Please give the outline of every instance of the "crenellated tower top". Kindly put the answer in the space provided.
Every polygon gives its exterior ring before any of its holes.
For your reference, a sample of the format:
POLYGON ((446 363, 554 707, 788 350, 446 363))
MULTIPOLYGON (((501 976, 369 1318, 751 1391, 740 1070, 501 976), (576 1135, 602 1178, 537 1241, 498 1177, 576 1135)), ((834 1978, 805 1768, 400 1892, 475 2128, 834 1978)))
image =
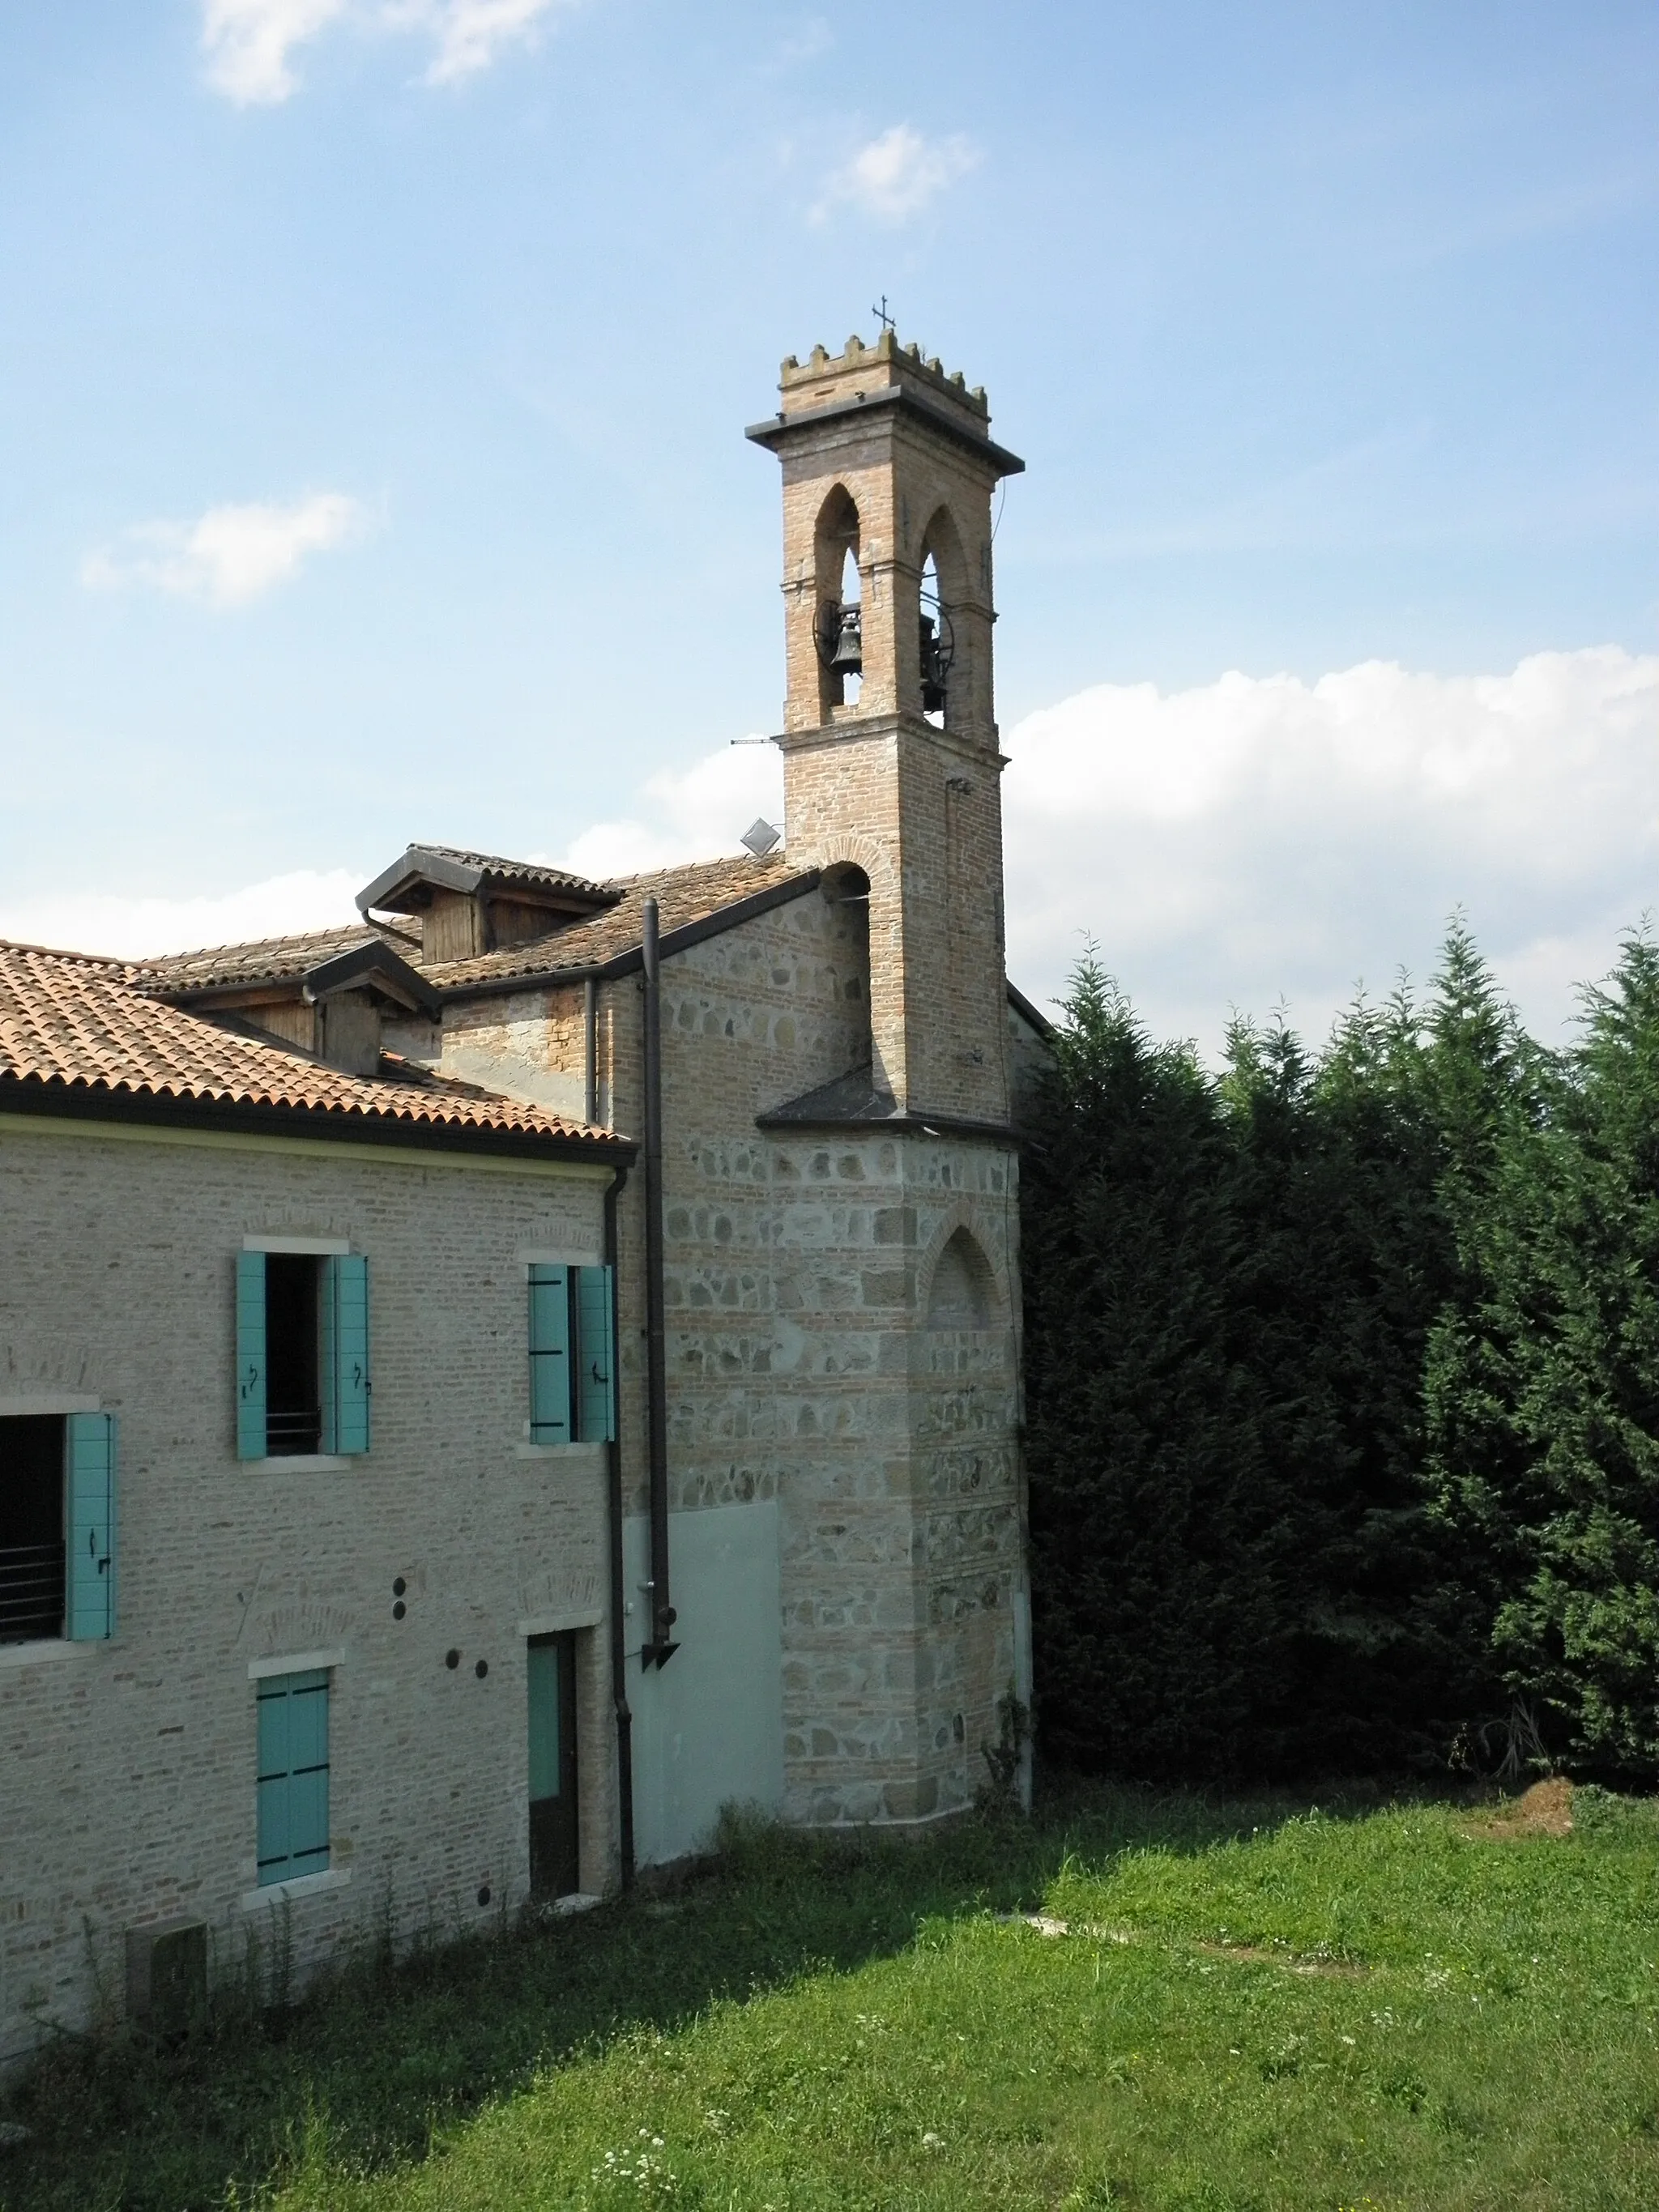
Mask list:
POLYGON ((917 343, 901 346, 893 330, 883 330, 874 346, 866 347, 857 333, 849 337, 841 356, 831 356, 822 344, 815 346, 805 365, 790 355, 781 363, 780 386, 786 418, 821 404, 861 396, 908 380, 947 407, 962 410, 963 426, 985 435, 990 417, 983 386, 969 389, 961 371, 950 374, 917 343))

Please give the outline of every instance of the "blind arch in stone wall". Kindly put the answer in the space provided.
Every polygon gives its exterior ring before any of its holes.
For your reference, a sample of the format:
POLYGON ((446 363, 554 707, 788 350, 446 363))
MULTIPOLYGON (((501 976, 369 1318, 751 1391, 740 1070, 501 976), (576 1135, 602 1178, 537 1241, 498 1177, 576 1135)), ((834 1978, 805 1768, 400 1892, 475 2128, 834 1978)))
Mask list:
POLYGON ((958 1225, 948 1235, 933 1265, 925 1310, 929 1330, 987 1330, 1002 1325, 1003 1310, 995 1273, 980 1243, 965 1225, 958 1225))

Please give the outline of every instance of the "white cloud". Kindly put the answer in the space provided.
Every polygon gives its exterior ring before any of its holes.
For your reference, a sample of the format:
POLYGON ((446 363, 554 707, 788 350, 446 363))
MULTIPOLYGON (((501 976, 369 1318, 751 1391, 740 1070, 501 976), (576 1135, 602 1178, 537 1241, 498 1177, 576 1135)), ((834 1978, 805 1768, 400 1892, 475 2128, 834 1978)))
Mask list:
MULTIPOLYGON (((1054 1000, 1089 933, 1156 1035, 1195 1036, 1213 1052, 1231 1007, 1266 1014, 1283 998, 1303 1034, 1316 1040, 1361 977, 1381 997, 1402 963, 1425 979, 1451 908, 1462 903, 1501 980, 1539 1035, 1558 1037, 1574 1011, 1572 986, 1607 972, 1622 932, 1659 901, 1659 659, 1610 647, 1531 656, 1508 675, 1449 678, 1375 661, 1319 678, 1227 677, 1172 695, 1149 685, 1099 685, 1026 718, 1006 735, 1005 805, 1010 973, 1033 997, 1054 1000)), ((168 900, 83 895, 0 908, 0 933, 122 953, 182 948, 349 921, 366 872, 295 872, 216 899, 168 900)), ((647 780, 634 812, 580 831, 558 858, 601 878, 739 849, 739 835, 757 815, 781 822, 781 758, 770 744, 728 745, 647 780)))
POLYGON ((776 746, 747 741, 720 747, 683 771, 664 770, 647 779, 641 795, 647 804, 639 814, 593 825, 570 842, 562 864, 594 878, 629 874, 692 859, 739 853, 741 836, 759 816, 782 827, 782 763, 776 746))
POLYGON ((348 0, 204 0, 202 39, 209 80, 214 88, 238 104, 281 104, 299 88, 289 58, 295 48, 312 40, 345 11, 348 0))
POLYGON ((1228 674, 1213 684, 1166 696, 1150 685, 1096 687, 1027 718, 1006 736, 1012 763, 1005 780, 1011 970, 1030 992, 1054 997, 1088 933, 1154 1030, 1216 1044, 1230 1006, 1264 1014, 1283 996, 1297 1026, 1316 1038, 1359 979, 1381 996, 1402 963, 1425 978, 1451 908, 1462 904, 1502 981, 1540 1033, 1557 1036, 1575 1009, 1571 986, 1606 972, 1623 931, 1659 898, 1659 659, 1607 647, 1530 656, 1508 676, 1446 678, 1373 661, 1316 681, 1228 674))
POLYGON ((818 15, 805 18, 796 29, 781 38, 774 53, 771 67, 775 72, 800 67, 823 56, 835 46, 835 36, 827 20, 818 15))
POLYGON ((922 210, 931 200, 975 166, 981 156, 970 142, 959 135, 930 141, 907 123, 897 124, 865 144, 836 175, 815 214, 821 221, 836 204, 851 204, 884 224, 896 225, 922 210))
MULTIPOLYGON (((1575 1011, 1574 986, 1606 974, 1622 933, 1659 902, 1659 660, 1612 647, 1531 656, 1508 675, 1449 678, 1375 661, 1307 682, 1230 674, 1210 684, 1167 695, 1151 685, 1099 685, 1028 717, 1004 735, 1011 762, 1004 783, 1010 974, 1034 997, 1054 1002, 1090 935, 1154 1031, 1218 1047, 1231 1008, 1266 1015, 1283 999, 1303 1033, 1317 1041, 1361 980, 1380 998, 1404 965, 1425 981, 1453 908, 1463 906, 1502 982, 1540 1035, 1559 1037, 1575 1011)), ((566 848, 566 864, 602 876, 729 850, 756 813, 781 822, 781 760, 773 746, 739 746, 651 778, 635 815, 586 830, 566 848)))
POLYGON ((489 69, 507 48, 532 41, 544 17, 575 4, 575 0, 204 0, 202 41, 210 84, 238 104, 280 104, 300 88, 290 58, 295 51, 337 22, 350 21, 362 29, 413 32, 429 40, 434 52, 423 76, 429 84, 451 83, 489 69))
POLYGON ((489 68, 506 47, 532 38, 539 23, 555 5, 555 0, 408 0, 410 3, 388 9, 387 20, 407 22, 429 31, 436 49, 425 74, 428 83, 451 83, 489 68))
POLYGON ((368 872, 299 870, 224 894, 182 898, 96 893, 62 893, 0 904, 0 938, 131 958, 325 928, 356 921, 355 894, 368 878, 368 872))
POLYGON ((123 550, 94 551, 82 563, 82 580, 89 586, 108 588, 139 584, 222 607, 244 605, 295 575, 307 556, 337 545, 360 531, 366 519, 359 502, 342 493, 316 493, 287 505, 262 502, 223 505, 209 509, 193 522, 156 521, 135 526, 125 533, 123 550))

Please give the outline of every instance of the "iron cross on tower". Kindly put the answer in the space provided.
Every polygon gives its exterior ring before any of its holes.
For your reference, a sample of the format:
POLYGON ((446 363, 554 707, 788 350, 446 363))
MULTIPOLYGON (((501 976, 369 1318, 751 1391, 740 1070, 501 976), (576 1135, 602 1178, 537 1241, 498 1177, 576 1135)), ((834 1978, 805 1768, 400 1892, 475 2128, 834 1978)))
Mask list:
POLYGON ((884 331, 896 328, 895 318, 889 313, 886 295, 884 292, 881 296, 879 307, 872 306, 871 312, 877 315, 879 325, 884 331))

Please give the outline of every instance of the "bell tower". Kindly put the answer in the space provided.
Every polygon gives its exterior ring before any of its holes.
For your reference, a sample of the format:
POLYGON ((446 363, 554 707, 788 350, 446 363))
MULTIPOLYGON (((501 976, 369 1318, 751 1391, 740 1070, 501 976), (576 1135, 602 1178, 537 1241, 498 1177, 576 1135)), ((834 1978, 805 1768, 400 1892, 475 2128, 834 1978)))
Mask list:
POLYGON ((1007 1121, 1000 757, 993 688, 992 492, 1024 462, 991 441, 986 396, 884 330, 871 348, 854 336, 837 358, 816 347, 807 362, 783 362, 777 415, 747 429, 782 463, 787 696, 783 731, 787 849, 800 862, 868 878, 872 1084, 901 1113, 1003 1125, 1007 1121))

